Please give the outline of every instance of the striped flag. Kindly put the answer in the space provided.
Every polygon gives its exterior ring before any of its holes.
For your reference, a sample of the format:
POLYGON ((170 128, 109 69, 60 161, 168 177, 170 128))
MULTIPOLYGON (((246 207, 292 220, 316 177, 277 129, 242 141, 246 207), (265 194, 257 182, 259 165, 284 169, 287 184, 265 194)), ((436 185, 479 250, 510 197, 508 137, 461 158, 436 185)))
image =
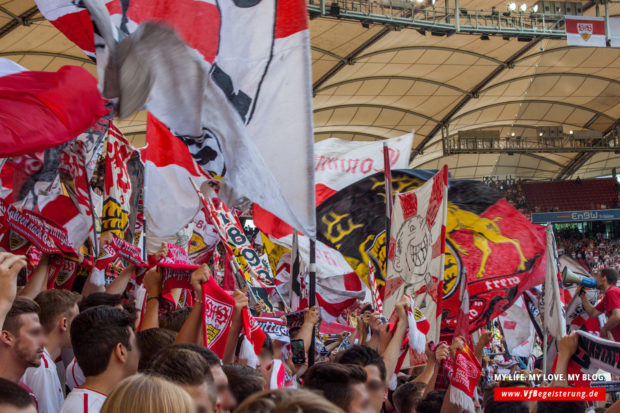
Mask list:
POLYGON ((383 313, 383 303, 377 287, 375 276, 375 268, 371 261, 369 261, 369 272, 368 281, 372 296, 375 303, 376 310, 380 313, 383 313))
POLYGON ((567 44, 575 46, 606 47, 606 41, 605 22, 603 17, 570 16, 566 16, 565 21, 566 26, 567 44))

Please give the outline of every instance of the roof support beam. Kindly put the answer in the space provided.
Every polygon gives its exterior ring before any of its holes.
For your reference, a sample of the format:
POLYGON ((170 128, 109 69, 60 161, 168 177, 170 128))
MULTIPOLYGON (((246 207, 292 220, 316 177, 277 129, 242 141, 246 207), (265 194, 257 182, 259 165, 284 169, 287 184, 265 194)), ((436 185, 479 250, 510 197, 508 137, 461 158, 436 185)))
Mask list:
POLYGON ((463 89, 441 82, 423 78, 416 77, 402 76, 368 76, 370 77, 365 77, 347 80, 335 83, 329 85, 315 90, 314 93, 317 94, 323 91, 343 85, 359 82, 377 80, 403 80, 415 82, 421 82, 435 85, 440 87, 444 87, 458 92, 462 94, 466 94, 470 92, 463 89))
POLYGON ((21 25, 27 25, 31 23, 31 18, 39 12, 37 5, 24 12, 18 16, 13 16, 11 13, 12 20, 5 24, 4 26, 0 27, 0 37, 4 36, 13 30, 17 27, 21 25))
POLYGON ((399 47, 380 50, 368 53, 352 59, 354 63, 363 59, 377 55, 402 51, 415 50, 421 50, 425 51, 428 50, 441 51, 449 53, 456 53, 463 54, 490 61, 500 65, 504 64, 501 60, 497 59, 478 53, 466 50, 445 47, 435 46, 402 46, 404 47, 399 47))
POLYGON ((347 134, 348 135, 356 135, 363 136, 371 138, 378 140, 385 140, 391 138, 383 136, 366 132, 361 132, 341 130, 325 130, 323 131, 315 131, 313 135, 319 135, 323 134, 336 135, 340 134, 343 135, 347 134))
POLYGON ((438 120, 423 114, 402 108, 385 105, 373 104, 344 104, 342 105, 329 106, 321 108, 315 109, 314 108, 313 113, 318 113, 323 111, 340 109, 353 108, 371 108, 383 110, 391 110, 396 111, 415 116, 434 122, 438 122, 438 120))
POLYGON ((533 78, 548 77, 580 77, 590 79, 594 79, 603 81, 615 84, 620 85, 620 81, 615 79, 599 76, 587 74, 575 73, 563 72, 561 73, 539 73, 530 75, 522 76, 510 79, 494 84, 480 91, 480 94, 486 93, 488 91, 501 86, 515 82, 523 80, 528 80, 533 78))
POLYGON ((391 30, 387 27, 383 27, 376 33, 363 43, 346 56, 335 65, 316 81, 313 85, 313 91, 317 90, 320 87, 337 73, 348 63, 352 61, 352 59, 356 57, 365 50, 385 36, 391 30))
POLYGON ((83 63, 91 64, 95 64, 91 59, 79 56, 66 55, 61 53, 42 51, 11 51, 7 52, 0 52, 0 57, 13 56, 44 56, 74 60, 83 63))

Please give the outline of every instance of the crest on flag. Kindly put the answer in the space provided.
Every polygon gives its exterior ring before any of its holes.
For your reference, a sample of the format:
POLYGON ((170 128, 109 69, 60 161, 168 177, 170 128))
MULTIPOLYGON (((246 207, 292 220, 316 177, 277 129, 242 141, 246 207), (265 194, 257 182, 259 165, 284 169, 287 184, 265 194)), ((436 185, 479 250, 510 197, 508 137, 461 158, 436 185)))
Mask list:
POLYGON ((582 37, 584 41, 588 41, 592 35, 594 30, 594 26, 592 23, 580 22, 581 23, 577 23, 577 28, 578 34, 582 37))
POLYGON ((206 296, 205 304, 205 316, 207 347, 214 346, 222 337, 224 332, 226 332, 231 322, 234 305, 227 303, 225 303, 211 296, 206 296))
POLYGON ((441 306, 445 243, 445 225, 447 213, 448 167, 444 166, 436 175, 419 188, 409 192, 397 194, 391 221, 392 222, 388 253, 388 260, 385 295, 385 307, 388 314, 392 311, 398 299, 403 295, 411 296, 417 306, 431 323, 430 339, 438 339, 441 313, 441 306))

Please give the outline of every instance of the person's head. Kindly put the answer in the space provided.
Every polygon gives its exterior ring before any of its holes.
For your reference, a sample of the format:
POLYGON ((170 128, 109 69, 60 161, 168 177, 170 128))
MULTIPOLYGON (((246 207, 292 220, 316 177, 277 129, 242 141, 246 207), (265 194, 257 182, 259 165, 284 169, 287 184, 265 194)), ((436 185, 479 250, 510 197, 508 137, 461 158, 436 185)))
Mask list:
POLYGON ((176 333, 167 329, 159 328, 153 328, 141 331, 136 334, 136 341, 138 348, 140 351, 140 357, 138 367, 138 371, 143 372, 149 369, 152 360, 158 352, 172 345, 176 337, 176 333))
POLYGON ((123 377, 133 375, 137 370, 139 358, 139 350, 136 343, 135 335, 132 328, 133 322, 131 317, 126 311, 107 306, 97 306, 86 310, 75 317, 71 326, 71 339, 74 353, 78 363, 86 377, 97 376, 107 371, 113 371, 123 377))
POLYGON ((485 405, 484 412, 487 413, 529 413, 530 410, 527 405, 525 401, 499 401, 491 400, 485 405))
POLYGON ((385 364, 380 354, 375 350, 367 346, 363 346, 355 345, 339 354, 337 359, 338 363, 345 364, 353 364, 361 366, 366 370, 367 376, 366 384, 371 402, 375 411, 380 411, 383 404, 387 397, 386 370, 385 364))
POLYGON ((535 413, 553 413, 557 412, 568 413, 584 413, 586 410, 586 405, 585 401, 537 401, 536 408, 532 411, 535 413))
POLYGON ((374 407, 371 404, 365 384, 367 379, 367 374, 363 367, 356 365, 352 365, 332 363, 319 363, 311 367, 304 376, 304 388, 310 389, 319 390, 325 398, 349 413, 372 412, 374 407))
POLYGON ((36 406, 34 401, 27 391, 25 390, 17 384, 5 379, 0 378, 0 412, 13 413, 36 413, 37 411, 36 406))
POLYGON ((170 381, 179 385, 190 394, 195 404, 197 413, 211 413, 215 410, 217 396, 213 378, 206 360, 197 352, 187 349, 178 348, 173 346, 165 348, 156 354, 152 361, 149 373, 160 376, 170 381))
POLYGON ((101 409, 101 413, 124 413, 128 412, 137 413, 195 413, 195 409, 189 394, 179 386, 163 378, 149 375, 140 374, 136 374, 121 381, 106 399, 101 409))
POLYGON ((164 314, 160 320, 159 325, 162 328, 168 329, 177 332, 179 332, 184 323, 188 317, 192 309, 191 307, 182 307, 169 312, 164 314))
POLYGON ((217 355, 212 351, 205 348, 206 347, 193 344, 175 344, 173 348, 185 348, 196 352, 202 356, 209 366, 209 369, 213 377, 217 393, 216 412, 221 413, 225 413, 231 411, 235 408, 236 404, 234 397, 231 393, 227 377, 222 368, 221 361, 217 355))
POLYGON ((426 386, 424 383, 416 382, 407 382, 397 387, 392 396, 394 406, 399 413, 414 413, 416 405, 421 400, 426 386))
POLYGON ((24 370, 29 367, 37 367, 40 365, 44 347, 47 342, 42 325, 40 323, 38 313, 40 310, 39 306, 36 302, 29 299, 17 297, 14 301, 11 308, 6 316, 0 336, 0 351, 5 352, 14 363, 24 370))
POLYGON ((255 394, 247 399, 236 409, 235 413, 272 413, 287 412, 310 413, 344 413, 344 411, 321 396, 311 391, 302 389, 280 389, 276 390, 268 390, 255 394))
POLYGON ((237 404, 241 404, 245 399, 253 394, 264 390, 265 386, 265 380, 262 374, 256 369, 251 368, 247 366, 233 364, 222 366, 223 370, 227 377, 230 390, 236 400, 237 404))
POLYGON ((103 292, 96 292, 98 293, 93 293, 83 298, 79 303, 80 311, 81 312, 89 308, 103 305, 104 306, 116 307, 121 310, 123 309, 123 299, 121 294, 111 294, 103 292))
POLYGON ((426 395, 426 397, 419 401, 415 408, 416 413, 432 413, 439 412, 443 403, 443 399, 445 395, 445 392, 436 391, 432 391, 426 395))
POLYGON ((597 283, 597 288, 601 290, 606 291, 609 286, 616 286, 618 279, 618 273, 615 269, 611 268, 604 268, 594 275, 594 277, 597 283))
POLYGON ((53 333, 59 336, 61 348, 71 348, 70 331, 70 325, 79 312, 78 304, 81 298, 78 293, 70 291, 55 289, 43 291, 36 296, 35 301, 40 307, 39 318, 45 332, 48 337, 53 333))

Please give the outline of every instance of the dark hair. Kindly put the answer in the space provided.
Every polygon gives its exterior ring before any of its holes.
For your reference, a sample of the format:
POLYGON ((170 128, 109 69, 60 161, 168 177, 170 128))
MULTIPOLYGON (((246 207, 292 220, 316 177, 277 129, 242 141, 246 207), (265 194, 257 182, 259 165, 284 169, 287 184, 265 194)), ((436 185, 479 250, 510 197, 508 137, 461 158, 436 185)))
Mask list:
POLYGON ((183 343, 179 344, 175 344, 170 348, 185 349, 191 350, 201 355, 205 360, 210 367, 217 366, 221 366, 221 361, 217 355, 212 351, 203 346, 195 344, 187 343, 183 343))
POLYGON ((399 413, 411 413, 416 406, 422 399, 423 394, 426 384, 419 382, 407 382, 396 388, 392 396, 394 406, 399 413))
POLYGON ((150 366, 153 359, 158 352, 172 345, 176 337, 176 332, 161 328, 153 328, 141 331, 136 334, 136 342, 137 346, 140 351, 140 358, 138 368, 140 372, 147 370, 150 366))
POLYGON ((486 405, 484 409, 484 413, 529 413, 529 409, 524 401, 500 401, 490 400, 486 405))
POLYGON ((304 387, 308 389, 313 389, 320 390, 325 398, 338 406, 347 412, 354 395, 350 386, 360 383, 365 383, 368 375, 362 366, 351 364, 319 363, 311 367, 304 376, 304 387))
POLYGON ((376 366, 379 370, 382 381, 386 381, 386 367, 382 356, 375 350, 367 346, 355 345, 339 354, 337 361, 342 364, 352 364, 359 365, 363 367, 370 365, 376 366))
POLYGON ((17 335, 22 325, 19 316, 23 314, 27 314, 32 313, 39 314, 40 310, 39 305, 35 301, 21 297, 16 297, 9 311, 6 316, 2 329, 7 331, 14 335, 17 335))
POLYGON ((55 324, 60 317, 67 315, 72 308, 80 301, 81 297, 78 293, 66 290, 53 289, 43 291, 36 296, 35 301, 40 307, 39 318, 42 326, 48 335, 53 329, 55 324))
POLYGON ((131 351, 130 334, 133 323, 131 317, 126 311, 103 305, 87 309, 76 317, 71 324, 71 340, 74 353, 78 363, 86 377, 99 375, 106 370, 112 353, 119 342, 131 351))
POLYGON ((586 410, 586 405, 584 401, 538 401, 536 409, 537 413, 552 413, 556 412, 569 413, 584 413, 586 410))
POLYGON ((445 392, 441 391, 432 391, 427 394, 425 398, 419 401, 415 408, 417 413, 435 413, 440 411, 443 403, 445 392))
POLYGON ((184 323, 188 317, 193 307, 183 307, 164 314, 161 319, 159 323, 160 327, 168 329, 174 331, 179 332, 184 323))
POLYGON ((262 391, 265 385, 265 380, 261 373, 257 370, 246 366, 233 364, 229 365, 224 365, 222 368, 228 379, 230 390, 237 402, 237 404, 241 404, 245 399, 255 393, 262 391))
POLYGON ((114 307, 123 303, 122 294, 111 294, 103 292, 97 292, 84 297, 80 303, 80 312, 90 308, 98 306, 107 306, 114 307))
POLYGON ((611 268, 605 268, 601 270, 601 276, 606 278, 609 284, 615 286, 618 280, 618 273, 615 269, 611 268))
POLYGON ((27 391, 17 384, 3 378, 0 378, 0 406, 7 405, 22 409, 31 406, 35 406, 34 400, 27 391))
POLYGON ((268 351, 271 355, 272 356, 274 355, 273 342, 270 336, 269 335, 265 335, 265 340, 263 344, 262 349, 264 349, 268 351))
POLYGON ((206 360, 197 352, 187 349, 171 346, 160 351, 153 357, 151 366, 149 373, 159 375, 175 383, 185 385, 199 385, 206 381, 213 383, 213 378, 206 360))

